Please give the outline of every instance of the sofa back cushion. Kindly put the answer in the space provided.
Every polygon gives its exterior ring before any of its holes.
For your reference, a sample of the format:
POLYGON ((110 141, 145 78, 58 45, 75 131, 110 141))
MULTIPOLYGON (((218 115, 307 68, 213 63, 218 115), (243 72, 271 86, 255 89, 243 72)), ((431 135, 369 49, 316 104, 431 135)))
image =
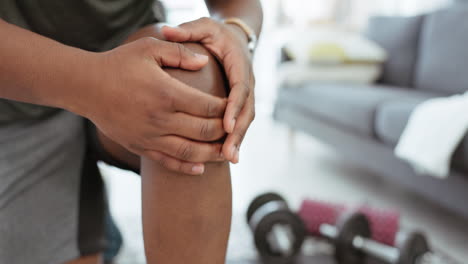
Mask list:
POLYGON ((428 15, 427 16, 423 25, 421 35, 419 52, 415 75, 415 86, 419 89, 450 94, 465 92, 468 88, 468 4, 461 4, 452 4, 450 8, 441 10, 428 15))
POLYGON ((416 64, 418 52, 418 45, 419 37, 424 16, 404 17, 392 17, 378 16, 370 19, 366 33, 367 37, 373 40, 383 47, 387 52, 387 61, 384 63, 382 76, 380 82, 385 84, 403 87, 413 87, 413 81, 414 69, 416 64))

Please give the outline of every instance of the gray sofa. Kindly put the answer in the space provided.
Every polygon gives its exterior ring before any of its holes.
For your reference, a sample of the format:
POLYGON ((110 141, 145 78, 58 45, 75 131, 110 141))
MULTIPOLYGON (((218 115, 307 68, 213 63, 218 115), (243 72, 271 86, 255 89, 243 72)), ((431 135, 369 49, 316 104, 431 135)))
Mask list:
POLYGON ((384 67, 382 78, 377 84, 367 85, 352 85, 344 83, 314 83, 302 84, 297 87, 281 86, 275 107, 274 118, 279 121, 287 123, 293 128, 305 131, 325 142, 350 159, 375 171, 380 175, 398 183, 468 218, 468 139, 464 139, 454 155, 451 174, 446 180, 416 174, 411 167, 394 156, 393 151, 412 111, 419 103, 434 97, 462 93, 468 90, 468 4, 460 3, 429 14, 413 17, 377 17, 370 19, 367 36, 376 41, 388 51, 389 58, 384 67))

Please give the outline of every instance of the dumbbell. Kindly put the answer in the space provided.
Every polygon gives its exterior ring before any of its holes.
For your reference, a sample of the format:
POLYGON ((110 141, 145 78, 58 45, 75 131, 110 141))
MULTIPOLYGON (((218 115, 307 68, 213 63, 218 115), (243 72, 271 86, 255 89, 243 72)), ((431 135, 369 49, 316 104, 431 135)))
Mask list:
MULTIPOLYGON (((318 223, 318 231, 321 236, 327 239, 335 246, 335 258, 339 264, 364 264, 368 255, 390 264, 448 264, 452 262, 431 252, 427 240, 423 234, 417 232, 411 233, 399 233, 394 247, 370 239, 371 235, 371 230, 369 221, 363 213, 349 210, 339 216, 335 226, 328 223, 318 223)), ((250 205, 247 212, 247 221, 254 235, 255 245, 265 263, 274 264, 292 263, 299 252, 306 235, 304 224, 299 217, 290 210, 286 202, 280 195, 273 193, 268 193, 258 196, 250 205)))
POLYGON ((427 239, 423 234, 418 232, 404 233, 399 233, 394 247, 378 242, 369 238, 370 234, 369 222, 364 214, 358 212, 356 213, 346 213, 341 216, 337 226, 333 226, 329 224, 324 224, 320 225, 319 231, 322 236, 330 240, 335 246, 335 258, 339 264, 357 264, 364 263, 368 255, 387 264, 446 264, 455 263, 451 260, 443 257, 431 252, 427 239))
MULTIPOLYGON (((282 263, 292 263, 294 259, 300 251, 304 240, 306 236, 306 230, 303 222, 299 216, 291 211, 283 197, 275 193, 266 193, 255 198, 248 208, 247 215, 247 221, 254 235, 254 241, 257 249, 265 263, 273 264, 282 263)), ((363 252, 352 247, 352 239, 355 237, 368 238, 371 234, 368 220, 365 216, 359 213, 353 214, 344 214, 337 222, 337 226, 326 224, 320 225, 319 232, 325 237, 329 238, 335 247, 335 256, 339 263, 362 264, 366 256, 363 252)))
POLYGON ((371 232, 369 222, 364 214, 357 212, 352 213, 348 212, 342 214, 338 219, 335 226, 326 223, 319 225, 319 234, 323 237, 329 240, 334 247, 335 251, 334 256, 338 264, 364 264, 367 256, 363 251, 358 248, 354 247, 353 242, 356 238, 367 241, 371 235, 371 232))
MULTIPOLYGON (((346 226, 365 226, 364 221, 361 216, 353 216, 353 211, 361 213, 367 219, 372 235, 373 240, 364 236, 358 235, 353 238, 351 243, 348 242, 348 247, 378 259, 389 264, 446 264, 455 263, 454 261, 431 252, 426 238, 422 233, 416 232, 409 233, 401 232, 397 232, 399 224, 399 216, 398 212, 390 210, 379 210, 364 206, 350 209, 343 205, 311 200, 304 200, 298 213, 305 223, 309 233, 322 236, 328 238, 333 241, 337 237, 336 233, 340 230, 346 230, 346 226), (331 225, 336 222, 339 224, 336 228, 331 225), (378 232, 379 236, 374 235, 374 231, 378 232), (340 217, 343 212, 348 212, 340 217), (359 225, 358 221, 362 221, 359 225)), ((360 259, 362 255, 355 253, 356 258, 347 260, 350 253, 342 255, 342 251, 338 245, 336 253, 336 257, 339 263, 361 263, 364 259, 360 259)), ((357 234, 351 232, 350 238, 357 234)))
POLYGON ((286 202, 284 198, 277 194, 273 193, 266 193, 254 199, 248 208, 247 215, 247 222, 254 235, 254 243, 263 261, 269 264, 281 264, 292 263, 300 251, 306 235, 306 230, 304 224, 297 214, 293 213, 286 202))
POLYGON ((343 204, 327 202, 319 200, 305 199, 302 203, 298 212, 299 215, 305 224, 309 235, 315 236, 319 236, 319 225, 324 223, 335 224, 339 216, 344 212, 350 210, 361 212, 366 216, 370 223, 371 231, 373 240, 392 246, 395 245, 395 240, 399 230, 400 213, 396 210, 386 209, 377 209, 366 205, 358 206, 350 206, 343 204))
POLYGON ((455 263, 454 260, 435 254, 431 250, 425 235, 419 232, 412 232, 410 233, 399 233, 397 238, 395 247, 390 246, 368 239, 357 237, 353 239, 352 246, 368 255, 373 257, 388 264, 448 264, 455 263))

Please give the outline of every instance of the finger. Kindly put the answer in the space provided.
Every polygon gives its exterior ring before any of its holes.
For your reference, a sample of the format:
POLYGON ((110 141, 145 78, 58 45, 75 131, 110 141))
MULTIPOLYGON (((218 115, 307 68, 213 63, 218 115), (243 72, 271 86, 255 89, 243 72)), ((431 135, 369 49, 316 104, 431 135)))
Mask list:
POLYGON ((205 55, 196 53, 187 48, 183 44, 154 39, 153 52, 153 56, 160 66, 164 66, 168 67, 179 68, 189 70, 198 70, 205 66, 208 62, 209 58, 205 55))
POLYGON ((223 62, 231 88, 224 118, 224 125, 227 133, 232 133, 235 126, 236 119, 243 107, 251 89, 250 85, 251 74, 252 76, 251 67, 248 58, 240 51, 232 51, 223 58, 223 62))
POLYGON ((201 42, 206 39, 212 37, 215 32, 214 27, 216 24, 216 22, 207 17, 184 23, 176 27, 164 26, 162 27, 161 31, 165 38, 168 40, 176 42, 201 42))
POLYGON ((170 79, 172 85, 167 86, 174 86, 171 88, 174 94, 174 99, 173 104, 174 110, 201 117, 211 118, 222 117, 225 111, 227 102, 226 103, 226 99, 211 95, 189 86, 171 77, 170 79))
POLYGON ((223 153, 227 160, 229 160, 234 164, 239 162, 239 150, 246 133, 250 125, 255 117, 253 97, 242 111, 238 118, 234 131, 228 135, 223 146, 223 153))
POLYGON ((205 143, 193 141, 180 137, 172 135, 164 136, 158 139, 155 150, 161 151, 170 156, 186 162, 199 162, 201 163, 219 161, 225 161, 224 157, 222 154, 222 145, 219 143, 205 143))
POLYGON ((170 118, 168 126, 168 130, 173 134, 194 140, 205 141, 213 141, 218 140, 224 136, 225 132, 223 127, 222 118, 209 118, 209 119, 191 116, 180 112, 175 114, 170 118))
POLYGON ((156 162, 166 169, 176 172, 192 175, 199 175, 203 174, 205 169, 204 164, 187 162, 182 161, 177 159, 158 151, 152 151, 148 150, 143 154, 147 157, 156 162))

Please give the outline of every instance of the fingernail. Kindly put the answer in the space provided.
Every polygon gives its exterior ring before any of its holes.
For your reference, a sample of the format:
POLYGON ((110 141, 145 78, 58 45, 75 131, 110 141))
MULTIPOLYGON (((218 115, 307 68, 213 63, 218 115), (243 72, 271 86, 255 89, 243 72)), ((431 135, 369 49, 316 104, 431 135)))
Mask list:
POLYGON ((200 54, 199 53, 195 53, 195 57, 196 57, 203 60, 207 60, 210 58, 206 55, 200 54))
POLYGON ((235 127, 236 121, 236 119, 232 119, 230 123, 230 133, 232 133, 235 127))
POLYGON ((219 159, 224 160, 225 158, 223 153, 222 150, 219 154, 219 159))
POLYGON ((236 164, 239 162, 239 152, 237 149, 236 151, 234 160, 236 164))
POLYGON ((203 174, 204 172, 204 165, 196 165, 192 167, 192 172, 196 174, 203 174))

